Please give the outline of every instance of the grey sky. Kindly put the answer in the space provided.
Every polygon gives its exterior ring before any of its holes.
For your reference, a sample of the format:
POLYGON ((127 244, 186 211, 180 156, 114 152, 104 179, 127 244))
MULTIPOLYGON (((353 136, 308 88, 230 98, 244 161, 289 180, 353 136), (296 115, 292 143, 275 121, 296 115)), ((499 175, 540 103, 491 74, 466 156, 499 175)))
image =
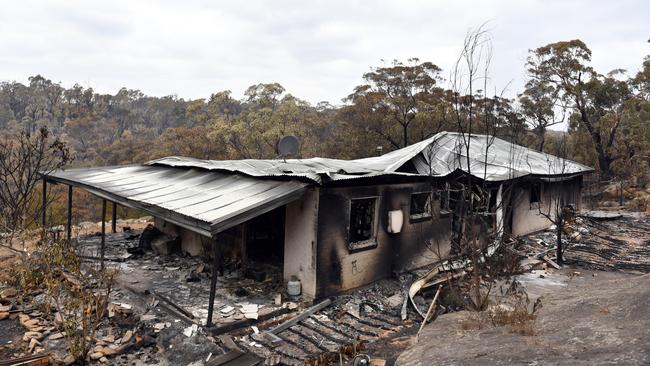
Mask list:
POLYGON ((493 43, 492 75, 495 87, 500 89, 510 84, 507 94, 511 96, 520 90, 524 79, 524 64, 528 50, 555 41, 580 38, 593 50, 593 65, 601 72, 623 67, 633 74, 639 69, 644 56, 650 54, 650 4, 646 1, 405 1, 174 1, 21 1, 4 1, 0 15, 0 79, 27 82, 28 76, 39 74, 69 86, 78 83, 105 93, 114 93, 123 86, 142 90, 146 94, 159 96, 173 94, 186 98, 205 98, 215 91, 230 89, 239 98, 248 85, 261 82, 279 82, 291 93, 314 104, 323 100, 336 104, 361 82, 361 76, 372 66, 381 66, 381 60, 417 58, 436 63, 447 76, 468 29, 489 21, 493 43))

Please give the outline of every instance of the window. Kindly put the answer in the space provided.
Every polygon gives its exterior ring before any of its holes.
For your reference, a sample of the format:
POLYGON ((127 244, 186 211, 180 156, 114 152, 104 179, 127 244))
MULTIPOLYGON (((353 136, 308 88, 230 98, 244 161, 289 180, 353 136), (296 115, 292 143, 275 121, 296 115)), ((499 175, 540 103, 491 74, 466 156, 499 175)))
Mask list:
POLYGON ((538 207, 539 203, 541 199, 541 184, 539 183, 535 183, 531 185, 530 194, 530 201, 531 207, 533 206, 538 207))
POLYGON ((377 197, 372 198, 352 199, 350 203, 349 233, 348 240, 350 250, 355 250, 364 249, 376 246, 375 233, 375 223, 376 207, 377 197))
POLYGON ((411 221, 415 221, 427 219, 431 218, 431 192, 420 192, 418 193, 412 193, 410 203, 410 217, 411 221))

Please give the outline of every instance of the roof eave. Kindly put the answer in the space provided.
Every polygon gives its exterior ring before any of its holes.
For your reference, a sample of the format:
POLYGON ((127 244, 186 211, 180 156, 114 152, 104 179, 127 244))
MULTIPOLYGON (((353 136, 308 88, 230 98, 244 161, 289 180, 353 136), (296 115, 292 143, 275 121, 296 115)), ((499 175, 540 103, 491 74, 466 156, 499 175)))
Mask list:
POLYGON ((144 211, 154 216, 204 236, 212 237, 213 231, 210 223, 192 218, 157 206, 147 204, 129 199, 95 187, 86 184, 71 180, 46 174, 42 176, 49 182, 66 184, 75 187, 79 187, 100 198, 118 203, 123 206, 144 211))

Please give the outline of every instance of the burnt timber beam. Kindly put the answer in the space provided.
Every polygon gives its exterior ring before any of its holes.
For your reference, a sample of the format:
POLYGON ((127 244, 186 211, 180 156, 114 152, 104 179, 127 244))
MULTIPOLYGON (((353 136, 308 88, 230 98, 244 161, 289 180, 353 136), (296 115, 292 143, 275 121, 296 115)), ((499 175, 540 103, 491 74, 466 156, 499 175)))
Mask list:
POLYGON ((155 297, 161 300, 169 305, 186 317, 190 319, 195 319, 195 316, 172 301, 155 290, 153 290, 154 297, 155 297))
POLYGON ((284 322, 270 330, 262 333, 262 337, 263 337, 270 341, 271 343, 276 344, 283 341, 278 335, 281 332, 299 323, 317 312, 330 305, 333 302, 329 299, 325 299, 325 300, 309 308, 297 316, 284 322))
POLYGON ((206 325, 207 327, 211 327, 213 324, 214 302, 215 297, 219 262, 220 262, 220 249, 217 243, 217 237, 213 235, 212 242, 212 254, 213 258, 212 269, 212 276, 211 280, 209 300, 208 313, 206 325))
POLYGON ((72 189, 73 189, 71 185, 68 186, 67 207, 67 224, 66 228, 67 232, 66 235, 66 239, 71 242, 72 230, 72 189))
POLYGON ((46 215, 47 195, 47 181, 45 177, 43 177, 42 182, 42 224, 43 230, 46 230, 46 215))
POLYGON ((250 326, 255 325, 270 319, 287 314, 291 312, 288 308, 284 307, 272 311, 268 313, 260 314, 257 319, 243 319, 232 322, 222 325, 216 326, 210 329, 210 333, 214 336, 216 336, 250 326))
POLYGON ((106 214, 106 208, 107 204, 106 199, 102 199, 102 207, 101 228, 101 256, 100 254, 101 262, 101 269, 104 269, 105 243, 106 232, 106 222, 105 218, 106 214))
POLYGON ((114 200, 112 203, 112 214, 111 229, 112 233, 116 233, 117 232, 116 227, 116 221, 117 213, 116 215, 117 208, 117 204, 114 200))

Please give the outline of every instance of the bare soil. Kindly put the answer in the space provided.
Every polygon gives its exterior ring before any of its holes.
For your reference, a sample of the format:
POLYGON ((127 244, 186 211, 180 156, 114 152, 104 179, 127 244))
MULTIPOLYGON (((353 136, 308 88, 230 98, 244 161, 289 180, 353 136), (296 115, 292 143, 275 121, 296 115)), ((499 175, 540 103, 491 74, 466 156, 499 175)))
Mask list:
POLYGON ((418 342, 401 354, 396 365, 606 365, 610 364, 641 365, 650 364, 650 288, 650 276, 618 272, 592 271, 567 267, 544 278, 530 274, 519 279, 526 287, 531 300, 542 297, 542 306, 537 315, 534 336, 515 335, 507 326, 464 330, 461 324, 472 315, 467 311, 442 315, 422 331, 418 342))

